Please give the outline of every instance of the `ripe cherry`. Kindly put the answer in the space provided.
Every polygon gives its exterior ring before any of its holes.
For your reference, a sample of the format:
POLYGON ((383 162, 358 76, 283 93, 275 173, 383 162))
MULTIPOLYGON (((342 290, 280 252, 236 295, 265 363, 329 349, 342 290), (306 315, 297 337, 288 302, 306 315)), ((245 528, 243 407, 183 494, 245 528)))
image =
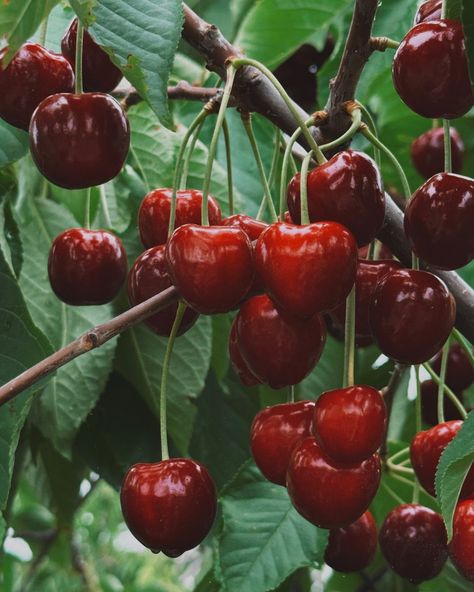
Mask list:
POLYGON ((434 20, 438 20, 441 18, 442 8, 442 0, 427 0, 420 5, 416 13, 414 23, 415 24, 422 22, 434 20))
POLYGON ((252 454, 256 464, 264 476, 270 481, 282 486, 286 486, 286 475, 292 451, 303 439, 311 435, 311 428, 314 410, 314 401, 301 401, 299 402, 282 404, 264 408, 255 417, 251 427, 250 442, 252 454))
POLYGON ((252 372, 242 357, 238 345, 236 319, 234 319, 229 335, 229 341, 228 345, 230 362, 233 369, 240 379, 243 385, 249 387, 261 384, 261 382, 252 372))
POLYGON ((367 509, 377 490, 380 482, 381 468, 379 456, 376 454, 359 464, 349 466, 337 464, 326 456, 313 437, 307 437, 294 450, 289 463, 287 475, 287 489, 293 504, 299 513, 310 522, 321 528, 333 529, 349 525, 359 518, 367 509))
POLYGON ((97 93, 78 94, 58 94, 50 96, 39 105, 32 117, 30 125, 30 147, 33 158, 41 173, 52 183, 70 189, 78 189, 103 184, 118 175, 128 154, 130 139, 130 131, 128 119, 118 102, 109 95, 97 93))
MULTIPOLYGON (((474 369, 469 359, 462 346, 458 343, 454 343, 449 349, 446 372, 446 383, 453 391, 458 392, 468 388, 474 381, 474 369)), ((442 351, 440 351, 431 362, 433 370, 439 375, 441 368, 442 351)))
POLYGON ((200 544, 212 527, 216 512, 216 490, 213 480, 204 466, 190 459, 174 458, 156 463, 143 463, 132 466, 126 474, 121 490, 121 505, 125 521, 132 534, 144 545, 156 553, 161 551, 170 557, 176 557, 200 544))
POLYGON ((246 233, 251 241, 256 241, 265 229, 268 227, 267 223, 254 219, 249 216, 238 214, 227 217, 222 220, 222 225, 230 227, 238 227, 246 233))
MULTIPOLYGON (((411 146, 411 157, 417 171, 426 179, 444 171, 444 129, 439 127, 430 130, 424 133, 414 140, 411 146)), ((462 169, 464 157, 464 144, 459 134, 455 128, 450 127, 452 163, 452 168, 454 173, 460 173, 462 169)))
POLYGON ((434 275, 426 272, 409 269, 400 269, 388 273, 379 283, 375 292, 370 313, 370 323, 375 340, 384 354, 403 364, 419 364, 428 360, 442 348, 454 325, 456 309, 455 301, 444 283, 434 275))
POLYGON ((471 582, 474 582, 474 500, 473 499, 462 501, 457 505, 454 515, 453 530, 453 536, 449 546, 449 555, 455 567, 462 576, 471 582))
MULTIPOLYGON (((368 245, 375 237, 383 224, 385 209, 385 201, 380 174, 374 161, 363 153, 350 150, 346 150, 335 155, 327 162, 318 166, 310 171, 307 177, 309 218, 311 222, 333 221, 341 224, 348 228, 357 240, 359 246, 368 245)), ((288 186, 287 195, 288 206, 291 217, 295 223, 300 224, 300 173, 293 177, 288 186)))
POLYGON ((50 284, 57 297, 65 303, 77 306, 103 304, 109 302, 115 298, 126 279, 127 269, 127 257, 121 241, 118 237, 110 232, 102 230, 91 230, 80 228, 68 229, 56 237, 53 243, 49 254, 48 269, 50 284))
POLYGON ((346 573, 356 571, 360 571, 368 567, 374 558, 377 547, 377 525, 370 511, 366 511, 363 515, 354 522, 348 526, 330 530, 327 546, 324 559, 327 564, 336 571, 346 573))
MULTIPOLYGON (((150 249, 141 254, 136 260, 129 273, 128 280, 128 295, 130 304, 134 306, 143 302, 173 285, 169 276, 165 259, 165 246, 161 245, 150 249)), ((173 304, 151 316, 144 321, 156 334, 167 337, 171 331, 179 304, 173 304)), ((200 315, 191 308, 187 308, 182 319, 177 335, 181 335, 190 329, 200 315)))
POLYGON ((394 508, 386 517, 379 534, 379 543, 383 554, 390 566, 397 574, 415 584, 434 578, 442 570, 447 558, 447 536, 442 517, 436 512, 426 507, 416 504, 403 504, 394 508))
POLYGON ((3 61, 8 50, 6 46, 0 53, 0 117, 12 125, 27 131, 29 127, 31 116, 38 105, 47 97, 57 93, 72 92, 74 88, 74 73, 68 61, 62 56, 49 51, 37 44, 28 42, 21 46, 8 65, 4 68, 3 61))
MULTIPOLYGON (((438 385, 432 380, 422 381, 421 388, 422 416, 424 421, 431 426, 438 425, 437 407, 438 385)), ((444 397, 444 416, 447 421, 461 419, 461 416, 458 410, 454 404, 448 397, 444 397)), ((463 394, 458 392, 457 395, 461 402, 463 401, 463 394)))

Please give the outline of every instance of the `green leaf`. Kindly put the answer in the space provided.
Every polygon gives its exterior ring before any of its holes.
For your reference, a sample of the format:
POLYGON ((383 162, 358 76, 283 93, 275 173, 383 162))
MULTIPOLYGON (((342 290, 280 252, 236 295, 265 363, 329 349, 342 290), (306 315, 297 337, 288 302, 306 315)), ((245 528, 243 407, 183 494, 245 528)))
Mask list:
POLYGON ((299 398, 304 398, 315 399, 325 391, 340 387, 342 385, 343 369, 344 343, 338 341, 332 337, 328 336, 322 356, 315 368, 312 372, 297 388, 299 398))
POLYGON ((448 559, 441 573, 435 578, 420 584, 419 589, 420 592, 438 592, 442 591, 457 592, 472 592, 472 584, 460 575, 449 559, 448 559))
POLYGON ((218 379, 221 380, 226 376, 230 366, 230 362, 228 350, 228 344, 229 334, 233 318, 231 314, 212 315, 213 335, 212 354, 211 365, 218 379))
POLYGON ((0 167, 16 161, 23 157, 28 152, 28 133, 12 126, 0 119, 0 167))
MULTIPOLYGON (((463 3, 466 4, 465 0, 445 0, 445 18, 460 21, 461 19, 463 7, 463 3)), ((468 3, 471 0, 467 0, 468 3)))
POLYGON ((466 47, 469 64, 471 83, 474 88, 474 5, 472 0, 464 0, 463 3, 462 18, 466 42, 466 47))

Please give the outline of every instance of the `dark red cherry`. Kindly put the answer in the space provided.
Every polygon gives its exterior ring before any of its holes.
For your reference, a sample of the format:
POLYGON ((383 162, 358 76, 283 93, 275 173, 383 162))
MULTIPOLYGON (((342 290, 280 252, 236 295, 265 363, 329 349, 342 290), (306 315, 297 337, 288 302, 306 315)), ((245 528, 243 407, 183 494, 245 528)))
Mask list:
POLYGON ((68 61, 62 56, 49 51, 37 44, 28 42, 21 46, 6 68, 3 67, 3 61, 8 50, 6 46, 0 53, 0 117, 12 125, 28 131, 31 117, 37 106, 47 97, 56 93, 73 92, 74 86, 74 73, 68 61))
POLYGON ((451 119, 463 116, 474 104, 474 96, 470 81, 462 23, 451 20, 437 20, 419 23, 411 29, 402 41, 395 55, 393 65, 393 82, 398 93, 404 102, 416 113, 427 118, 440 118, 451 119))
POLYGON ((174 458, 156 463, 148 463, 136 464, 129 469, 124 479, 120 494, 122 510, 125 521, 132 534, 144 545, 156 553, 161 551, 170 557, 176 557, 200 544, 209 532, 213 524, 216 512, 216 490, 213 480, 204 466, 190 459, 174 458))
POLYGON ((379 283, 375 292, 370 313, 370 321, 372 332, 376 342, 384 354, 403 364, 419 364, 428 360, 442 348, 454 325, 456 310, 455 300, 443 282, 431 273, 409 269, 401 269, 390 272, 379 283))
MULTIPOLYGON (((153 190, 144 197, 139 210, 138 222, 140 237, 145 247, 150 248, 167 242, 170 211, 171 207, 172 189, 163 188, 153 190)), ((185 189, 177 191, 175 229, 186 224, 201 224, 201 214, 202 192, 198 190, 185 189)), ((221 221, 221 212, 219 203, 210 195, 208 201, 208 212, 210 225, 219 225, 221 221)))
POLYGON ((384 441, 386 431, 387 415, 385 404, 381 392, 371 386, 357 385, 324 392, 317 400, 314 413, 313 433, 322 450, 335 462, 343 464, 357 464, 368 458, 377 451, 384 441))
POLYGON ((453 536, 449 546, 449 555, 455 567, 462 576, 471 582, 474 582, 474 500, 473 499, 462 501, 457 505, 454 516, 453 529, 453 536))
POLYGON ((169 272, 175 286, 187 303, 196 310, 204 314, 211 314, 227 312, 235 308, 247 293, 252 283, 254 275, 253 254, 252 245, 246 233, 238 228, 215 226, 201 226, 193 224, 185 224, 174 231, 166 246, 166 258, 169 272))
MULTIPOLYGON (((469 359, 462 346, 458 343, 454 343, 449 349, 446 372, 446 383, 453 391, 458 392, 468 388, 474 381, 474 369, 469 359)), ((441 365, 442 351, 440 351, 431 362, 433 370, 439 375, 441 370, 441 365)))
POLYGON ((346 573, 356 571, 360 571, 368 567, 374 558, 377 547, 377 525, 370 511, 366 511, 363 515, 354 522, 348 526, 330 530, 327 546, 324 559, 327 564, 336 571, 346 573))
MULTIPOLYGON (((439 127, 430 130, 422 134, 412 142, 411 149, 411 157, 417 171, 426 179, 444 171, 444 129, 439 127)), ((462 169, 464 157, 464 144, 459 134, 455 128, 450 127, 452 163, 452 168, 454 173, 460 173, 462 169)))
POLYGON ((253 457, 259 469, 268 480, 282 486, 286 486, 286 475, 291 454, 296 445, 311 434, 311 428, 314 410, 314 401, 302 401, 293 403, 282 404, 264 408, 255 417, 251 427, 250 442, 253 457))
POLYGON ((252 372, 242 357, 238 345, 236 320, 235 318, 230 329, 228 346, 229 352, 229 356, 232 368, 239 377, 243 385, 249 387, 261 384, 261 382, 252 372))
POLYGON ((397 574, 415 584, 434 578, 442 570, 447 558, 447 536, 442 517, 436 512, 426 507, 416 504, 405 504, 395 507, 387 516, 379 532, 379 543, 383 554, 389 565, 397 574))
MULTIPOLYGON (((85 30, 83 41, 83 84, 85 92, 98 92, 109 93, 115 89, 123 77, 121 70, 113 64, 109 56, 93 39, 87 30, 85 30)), ((62 53, 75 70, 75 59, 77 32, 78 20, 74 19, 65 34, 61 42, 61 49, 62 53)))
POLYGON ((474 258, 474 235, 472 231, 474 223, 474 179, 448 173, 441 173, 432 177, 417 190, 409 201, 405 214, 404 224, 406 234, 415 253, 422 259, 434 267, 451 270, 464 266, 474 258))
POLYGON ((128 153, 130 140, 130 130, 127 116, 118 102, 109 95, 97 93, 78 94, 57 94, 49 97, 40 104, 34 113, 30 125, 30 147, 33 158, 40 172, 52 183, 68 189, 78 189, 103 184, 117 176, 122 168, 128 153))
POLYGON ((433 20, 438 20, 441 18, 442 8, 442 0, 427 0, 420 5, 415 15, 414 24, 419 24, 417 23, 433 20))
MULTIPOLYGON (((129 273, 128 280, 128 296, 131 306, 138 305, 173 285, 168 273, 165 257, 165 246, 161 245, 150 249, 141 254, 136 260, 129 273)), ((179 304, 173 304, 143 321, 158 335, 168 337, 171 331, 179 304)), ((197 312, 187 307, 180 325, 177 335, 181 335, 190 329, 194 324, 199 316, 197 312)))
POLYGON ((103 304, 109 302, 115 298, 126 279, 127 271, 127 257, 121 241, 118 237, 110 232, 102 230, 91 230, 80 228, 68 229, 56 237, 53 242, 49 255, 48 266, 48 273, 51 286, 57 297, 65 303, 77 306, 103 304))
POLYGON ((238 347, 243 359, 251 371, 263 382, 275 389, 297 384, 311 372, 319 360, 325 344, 326 332, 324 320, 318 315, 305 319, 298 319, 278 310, 267 295, 258 295, 246 301, 242 306, 236 318, 238 347))
MULTIPOLYGON (((363 153, 350 150, 346 150, 335 155, 327 162, 316 167, 309 172, 307 181, 308 189, 308 205, 310 222, 332 221, 340 223, 349 229, 356 239, 360 247, 372 242, 383 223, 385 210, 385 201, 380 174, 374 161, 363 153)), ((288 208, 292 219, 295 223, 300 224, 300 176, 298 172, 289 183, 287 193, 288 208)))
MULTIPOLYGON (((437 404, 438 390, 438 385, 432 380, 422 381, 421 388, 422 415, 425 422, 433 427, 438 424, 437 404)), ((447 421, 459 419, 462 419, 460 413, 454 404, 446 395, 444 398, 444 415, 447 421)), ((458 392, 457 395, 461 402, 463 401, 463 394, 458 392)))
POLYGON ((256 273, 261 279, 266 291, 276 304, 290 314, 301 317, 309 317, 317 313, 328 311, 344 301, 350 292, 355 280, 357 265, 357 246, 353 236, 344 226, 334 222, 322 222, 301 226, 296 226, 281 222, 270 225, 261 235, 256 244, 256 273))
POLYGON ((251 241, 256 241, 262 233, 268 226, 267 223, 254 219, 249 216, 238 214, 227 217, 222 220, 222 226, 237 227, 244 231, 249 237, 251 241))

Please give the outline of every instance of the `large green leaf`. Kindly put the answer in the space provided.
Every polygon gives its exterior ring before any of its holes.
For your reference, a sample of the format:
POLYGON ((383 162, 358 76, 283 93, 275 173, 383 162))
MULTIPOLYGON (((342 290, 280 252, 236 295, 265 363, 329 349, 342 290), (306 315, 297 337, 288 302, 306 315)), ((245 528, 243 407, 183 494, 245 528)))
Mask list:
POLYGON ((466 41, 466 47, 470 70, 471 83, 474 88, 474 5, 472 0, 464 0, 463 4, 462 17, 466 41))
POLYGON ((5 166, 5 165, 16 161, 25 155, 28 150, 28 134, 24 131, 12 126, 0 119, 0 166, 5 166))
POLYGON ((343 362, 344 344, 338 341, 332 337, 328 336, 322 356, 312 373, 297 387, 298 394, 300 398, 314 399, 319 397, 322 392, 342 386, 343 372, 343 362))
MULTIPOLYGON (((455 20, 461 20, 462 10, 463 10, 463 6, 466 2, 466 0, 444 0, 445 4, 446 4, 445 9, 445 18, 455 20)), ((468 4, 471 0, 467 0, 468 4)))

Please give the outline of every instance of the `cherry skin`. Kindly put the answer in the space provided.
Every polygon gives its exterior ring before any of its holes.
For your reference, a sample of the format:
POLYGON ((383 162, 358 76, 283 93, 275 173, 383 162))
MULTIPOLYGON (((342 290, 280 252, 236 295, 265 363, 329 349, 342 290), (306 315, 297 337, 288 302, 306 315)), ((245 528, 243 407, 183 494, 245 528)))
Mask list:
POLYGON ((473 499, 462 501, 457 505, 454 515, 453 530, 453 536, 449 546, 449 555, 454 565, 460 574, 469 581, 474 582, 474 500, 473 499))
POLYGON ((403 364, 419 364, 428 360, 442 348, 454 325, 456 310, 455 300, 443 282, 431 273, 409 269, 401 269, 390 272, 379 283, 376 289, 370 312, 370 322, 375 341, 385 355, 403 364))
MULTIPOLYGON (((85 92, 98 92, 109 93, 115 89, 123 77, 121 70, 113 64, 109 56, 93 39, 87 30, 84 30, 83 45, 83 84, 85 92)), ((75 57, 78 21, 77 18, 72 21, 61 42, 61 50, 64 57, 70 62, 71 66, 75 69, 75 57)))
POLYGON ((118 237, 110 232, 102 230, 91 230, 80 228, 68 229, 56 237, 53 242, 49 255, 48 266, 48 273, 51 286, 57 297, 65 303, 78 306, 104 304, 113 300, 118 293, 126 278, 127 272, 127 257, 121 241, 118 237))
POLYGON ((254 219, 249 216, 238 214, 227 217, 222 220, 222 225, 230 227, 238 227, 246 233, 251 241, 256 241, 262 233, 268 226, 267 223, 254 219))
POLYGON ((242 357, 238 346, 237 327, 235 318, 230 329, 228 348, 231 365, 234 371, 238 376, 243 385, 249 387, 261 384, 261 382, 252 372, 242 357))
POLYGON ((30 147, 33 158, 40 172, 52 183, 68 189, 79 189, 103 184, 117 176, 122 168, 128 153, 130 141, 130 130, 127 116, 117 101, 108 95, 97 93, 78 94, 58 94, 50 96, 41 103, 33 114, 30 125, 30 147))
POLYGON ((415 253, 426 262, 436 268, 451 270, 464 266, 474 258, 474 234, 472 230, 474 222, 474 180, 463 176, 446 173, 440 173, 430 178, 414 193, 407 206, 404 220, 405 232, 415 253))
POLYGON ((442 517, 436 512, 426 507, 416 504, 403 504, 394 508, 387 516, 380 530, 379 541, 382 553, 390 566, 397 574, 415 584, 434 578, 442 570, 447 558, 447 536, 442 517))
POLYGON ((348 526, 330 530, 327 546, 324 559, 327 565, 336 571, 344 573, 348 573, 356 571, 360 571, 368 567, 374 558, 377 547, 377 525, 370 511, 366 511, 363 515, 354 522, 348 526))
POLYGON ((238 347, 243 359, 253 374, 263 382, 275 389, 297 384, 311 372, 319 360, 326 340, 326 329, 324 321, 318 314, 306 320, 295 318, 277 309, 268 296, 258 295, 248 300, 242 305, 236 318, 238 347))
MULTIPOLYGON (((438 385, 432 380, 422 381, 421 388, 422 416, 424 421, 431 426, 434 426, 438 424, 437 407, 438 385)), ((452 401, 448 397, 444 397, 444 416, 447 421, 462 419, 458 410, 452 401)), ((456 393, 459 399, 463 402, 463 397, 462 393, 456 393)))
POLYGON ((295 316, 308 317, 330 310, 345 300, 352 288, 356 277, 357 261, 357 246, 353 236, 346 228, 336 222, 322 222, 301 226, 281 222, 270 225, 261 235, 256 244, 256 273, 261 279, 267 293, 279 308, 295 316))
POLYGON ((441 18, 442 8, 442 0, 427 0, 420 5, 415 15, 414 24, 417 24, 422 22, 434 20, 438 20, 441 18))
POLYGON ((474 96, 470 82, 463 28, 461 23, 451 20, 437 20, 419 23, 411 29, 402 41, 395 55, 393 65, 393 82, 400 97, 413 111, 424 117, 452 119, 463 116, 474 104, 474 96))
MULTIPOLYGON (((462 346, 458 343, 454 343, 449 349, 446 372, 446 383, 453 391, 458 392, 468 388, 474 381, 474 369, 469 359, 462 346)), ((442 351, 440 351, 431 362, 433 370, 439 375, 441 370, 441 365, 442 351)))
MULTIPOLYGON (((350 150, 346 150, 335 155, 327 162, 318 166, 310 171, 307 178, 308 194, 308 206, 310 222, 332 221, 340 223, 349 229, 356 239, 359 246, 365 246, 373 240, 383 224, 385 209, 385 201, 380 174, 374 161, 363 153, 350 150)), ((287 197, 288 207, 292 220, 300 225, 300 175, 298 172, 288 184, 287 197)))
POLYGON ((65 92, 73 92, 74 86, 74 73, 68 61, 62 56, 49 51, 37 44, 28 42, 21 46, 6 68, 1 64, 9 48, 5 47, 0 53, 0 117, 12 125, 28 131, 31 117, 35 109, 44 99, 53 94, 65 92))
MULTIPOLYGON (((147 248, 167 243, 168 229, 173 189, 165 188, 152 190, 146 195, 141 204, 138 216, 138 223, 141 241, 147 248)), ((186 224, 201 224, 201 214, 202 192, 198 190, 185 189, 177 191, 176 213, 175 220, 175 229, 186 224)), ((208 212, 210 225, 221 225, 221 212, 219 204, 213 197, 208 196, 208 212)))
MULTIPOLYGON (((144 252, 137 258, 128 275, 128 295, 130 304, 134 306, 143 302, 172 286, 171 280, 168 273, 165 257, 165 245, 160 245, 144 252)), ((176 315, 178 304, 173 304, 158 312, 145 320, 145 324, 157 334, 165 337, 169 337, 176 315)), ((192 327, 200 315, 191 308, 187 308, 179 327, 177 335, 182 335, 192 327)))
MULTIPOLYGON (((442 127, 438 127, 430 130, 424 133, 414 140, 411 146, 411 157, 417 171, 426 179, 444 171, 444 131, 442 127)), ((460 173, 462 169, 464 157, 464 144, 459 134, 455 128, 450 127, 452 163, 452 168, 454 173, 460 173)))
POLYGON ((257 414, 251 426, 250 441, 252 455, 259 469, 268 480, 276 484, 285 486, 288 466, 293 449, 305 438, 311 435, 311 428, 314 410, 314 401, 302 401, 291 403, 281 404, 265 408, 257 414))
POLYGON ((144 545, 156 553, 161 551, 170 557, 176 557, 200 544, 209 532, 213 524, 216 512, 216 490, 213 480, 204 466, 190 459, 174 458, 156 463, 148 463, 136 464, 129 469, 124 479, 120 494, 122 510, 126 524, 134 536, 144 545))

